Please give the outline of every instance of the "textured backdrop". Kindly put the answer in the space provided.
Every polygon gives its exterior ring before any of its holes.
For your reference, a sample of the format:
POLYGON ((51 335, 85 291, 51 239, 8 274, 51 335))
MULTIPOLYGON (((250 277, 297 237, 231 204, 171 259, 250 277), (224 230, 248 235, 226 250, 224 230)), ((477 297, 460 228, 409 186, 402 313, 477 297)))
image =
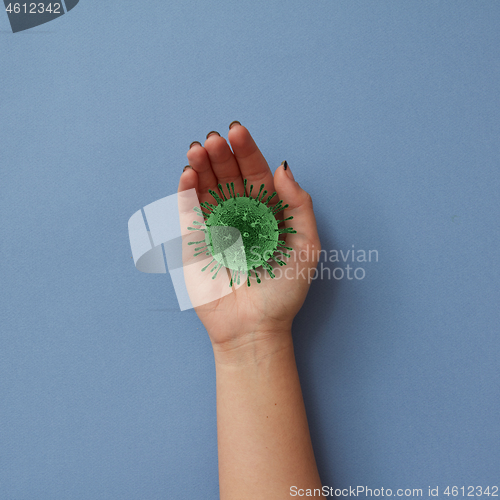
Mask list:
MULTIPOLYGON (((127 219, 143 206, 176 191, 188 145, 214 129, 226 136, 229 122, 237 119, 251 131, 273 170, 286 158, 295 177, 313 198, 324 250, 378 250, 378 261, 363 263, 364 279, 316 279, 294 324, 296 353, 315 451, 324 484, 339 488, 362 485, 373 488, 438 488, 442 499, 444 487, 498 485, 500 457, 499 288, 500 146, 500 3, 493 1, 392 2, 326 1, 92 1, 82 0, 70 13, 39 27, 12 35, 6 13, 0 12, 0 270, 0 499, 216 499, 218 495, 214 362, 208 337, 193 310, 180 313, 169 275, 145 275, 134 269, 127 231, 127 219)), ((324 263, 330 271, 347 263, 324 263)))

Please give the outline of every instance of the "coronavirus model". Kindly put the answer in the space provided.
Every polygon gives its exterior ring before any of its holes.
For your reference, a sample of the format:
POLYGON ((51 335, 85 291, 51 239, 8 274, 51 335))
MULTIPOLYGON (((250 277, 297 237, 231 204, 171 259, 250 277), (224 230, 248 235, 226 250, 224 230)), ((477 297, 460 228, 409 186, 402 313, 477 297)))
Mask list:
POLYGON ((214 264, 210 271, 214 273, 211 279, 215 279, 220 269, 224 267, 231 271, 231 280, 229 286, 240 283, 240 276, 245 276, 249 287, 253 270, 257 283, 262 283, 257 270, 260 266, 266 270, 271 278, 275 277, 270 261, 274 261, 281 266, 286 265, 280 256, 291 257, 283 250, 291 250, 279 236, 285 233, 297 233, 293 228, 280 228, 278 224, 294 218, 290 217, 282 220, 276 220, 276 214, 288 207, 281 200, 274 205, 268 205, 277 193, 273 192, 264 202, 267 191, 262 184, 256 198, 252 197, 253 184, 250 186, 249 195, 246 195, 247 180, 245 178, 243 196, 235 192, 234 183, 226 184, 228 194, 227 198, 221 184, 217 184, 222 198, 214 190, 208 190, 218 205, 205 202, 200 203, 201 208, 195 207, 194 211, 203 218, 203 222, 194 221, 189 230, 205 232, 204 240, 187 243, 191 245, 201 245, 195 248, 194 256, 205 255, 213 259, 201 270, 204 271, 214 264))

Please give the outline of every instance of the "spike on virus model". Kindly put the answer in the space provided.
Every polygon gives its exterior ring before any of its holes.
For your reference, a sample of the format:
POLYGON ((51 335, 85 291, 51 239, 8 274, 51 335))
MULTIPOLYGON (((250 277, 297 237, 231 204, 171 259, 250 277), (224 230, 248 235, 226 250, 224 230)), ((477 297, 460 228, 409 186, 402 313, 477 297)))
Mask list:
POLYGON ((252 269, 259 284, 261 280, 255 269, 262 267, 266 270, 271 278, 275 277, 271 266, 268 261, 273 260, 281 266, 286 265, 281 256, 291 257, 284 250, 293 250, 285 245, 285 241, 279 239, 280 234, 297 232, 291 228, 278 228, 279 223, 293 219, 293 216, 279 221, 274 215, 288 207, 281 199, 274 207, 268 205, 277 193, 273 192, 264 202, 267 192, 262 184, 256 198, 252 197, 253 184, 250 186, 249 195, 245 196, 247 182, 245 178, 243 196, 235 192, 234 183, 226 184, 229 197, 226 196, 221 184, 217 184, 223 199, 214 191, 208 190, 218 204, 214 205, 206 202, 199 203, 201 208, 195 207, 194 211, 203 218, 203 223, 193 221, 194 226, 187 229, 206 233, 202 241, 189 242, 188 245, 202 244, 195 248, 195 256, 204 254, 212 257, 211 263, 201 269, 204 271, 214 264, 210 271, 214 273, 211 279, 215 279, 222 266, 231 270, 230 286, 234 283, 240 284, 240 275, 246 275, 249 287, 252 269))

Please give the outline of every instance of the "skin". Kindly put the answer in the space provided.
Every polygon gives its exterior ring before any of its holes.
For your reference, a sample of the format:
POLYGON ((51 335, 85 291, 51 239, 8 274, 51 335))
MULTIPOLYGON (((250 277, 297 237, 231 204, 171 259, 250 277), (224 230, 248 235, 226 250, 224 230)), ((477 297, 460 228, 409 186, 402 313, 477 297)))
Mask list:
MULTIPOLYGON (((213 348, 216 367, 217 411, 220 498, 224 500, 269 499, 275 500, 290 498, 290 486, 305 489, 322 489, 314 456, 294 354, 291 331, 292 321, 304 302, 317 261, 320 244, 310 195, 299 186, 289 168, 278 167, 273 176, 265 159, 246 128, 236 122, 230 129, 227 140, 215 134, 210 135, 202 146, 195 143, 186 154, 191 166, 181 174, 178 193, 195 188, 199 201, 215 202, 207 190, 215 189, 218 183, 234 182, 236 192, 243 193, 243 178, 248 179, 247 194, 250 184, 259 187, 263 182, 268 192, 277 191, 276 201, 282 199, 289 206, 278 218, 295 217, 284 225, 294 228, 298 233, 286 235, 286 244, 294 249, 283 270, 291 270, 279 279, 265 279, 259 284, 253 279, 250 287, 233 285, 233 292, 194 308, 209 334, 213 348)), ((203 287, 214 287, 219 279, 228 283, 225 274, 213 281, 209 275, 200 285, 200 271, 194 273, 185 270, 186 285, 192 298, 203 287)), ((194 220, 192 214, 180 207, 181 222, 194 220)), ((189 261, 194 247, 183 246, 185 263, 189 261)))

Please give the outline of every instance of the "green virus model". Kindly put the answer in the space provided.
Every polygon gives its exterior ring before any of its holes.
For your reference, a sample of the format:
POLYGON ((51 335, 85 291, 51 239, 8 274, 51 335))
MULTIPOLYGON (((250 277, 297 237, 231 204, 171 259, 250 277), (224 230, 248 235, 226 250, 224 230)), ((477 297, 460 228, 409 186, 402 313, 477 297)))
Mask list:
POLYGON ((221 184, 217 185, 223 198, 214 191, 208 190, 218 204, 216 205, 205 202, 200 203, 201 209, 195 206, 194 211, 203 218, 204 223, 193 221, 194 226, 187 229, 206 233, 204 240, 188 243, 189 245, 204 244, 194 249, 196 256, 203 254, 212 257, 212 261, 201 270, 205 271, 214 262, 212 279, 215 279, 222 266, 231 270, 230 286, 234 283, 240 284, 240 275, 246 275, 249 287, 252 269, 259 284, 261 281, 256 269, 263 266, 271 278, 275 277, 271 266, 268 261, 273 260, 281 266, 287 264, 280 259, 281 255, 291 257, 282 250, 293 250, 285 245, 285 241, 279 239, 280 234, 297 232, 291 228, 279 228, 278 224, 294 218, 292 217, 277 221, 275 215, 288 207, 281 199, 274 207, 268 205, 277 193, 273 192, 264 202, 267 191, 262 183, 257 197, 252 197, 253 184, 250 188, 249 195, 246 196, 247 179, 244 179, 244 195, 235 194, 234 183, 226 184, 229 197, 225 194, 221 184))

